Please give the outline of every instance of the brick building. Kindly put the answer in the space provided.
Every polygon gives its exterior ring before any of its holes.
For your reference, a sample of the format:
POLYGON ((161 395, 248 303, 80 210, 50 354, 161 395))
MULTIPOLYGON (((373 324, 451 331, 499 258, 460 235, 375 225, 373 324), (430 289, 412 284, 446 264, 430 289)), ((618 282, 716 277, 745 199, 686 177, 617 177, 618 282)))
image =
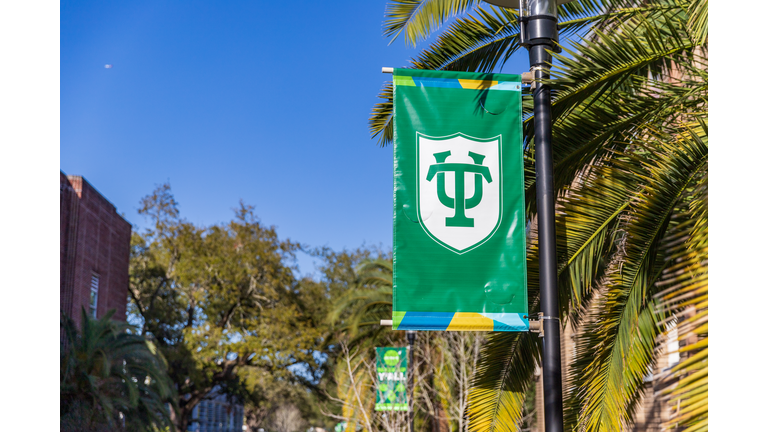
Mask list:
POLYGON ((129 264, 131 225, 117 213, 115 207, 81 176, 68 176, 60 172, 60 307, 63 312, 74 319, 79 327, 81 319, 81 307, 93 317, 101 317, 110 309, 116 309, 113 319, 125 321, 126 317, 126 309, 129 279, 129 264))

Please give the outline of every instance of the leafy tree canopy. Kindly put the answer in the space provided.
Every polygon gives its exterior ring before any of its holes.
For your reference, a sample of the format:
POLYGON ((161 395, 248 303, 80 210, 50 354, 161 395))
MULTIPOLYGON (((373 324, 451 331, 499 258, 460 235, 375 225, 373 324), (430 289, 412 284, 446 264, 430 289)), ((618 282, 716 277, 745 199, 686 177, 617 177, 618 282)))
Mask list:
POLYGON ((192 409, 216 387, 251 384, 258 381, 251 378, 266 372, 276 379, 314 381, 318 376, 322 360, 316 353, 325 343, 322 320, 317 320, 316 308, 321 307, 327 295, 322 286, 300 282, 294 275, 292 264, 299 245, 287 240, 279 240, 275 228, 261 224, 250 206, 241 203, 230 222, 204 227, 197 226, 181 218, 169 185, 165 184, 143 199, 139 213, 148 217, 153 225, 142 234, 135 233, 132 237, 129 311, 133 320, 140 323, 141 333, 152 337, 168 361, 170 377, 176 385, 179 398, 174 414, 177 427, 184 431, 189 424, 192 409))

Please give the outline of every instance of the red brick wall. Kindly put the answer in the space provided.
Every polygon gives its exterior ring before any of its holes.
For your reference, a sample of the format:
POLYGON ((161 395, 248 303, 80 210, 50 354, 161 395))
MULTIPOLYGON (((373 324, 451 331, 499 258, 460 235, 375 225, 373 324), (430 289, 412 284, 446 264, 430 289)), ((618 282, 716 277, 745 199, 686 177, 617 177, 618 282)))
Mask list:
POLYGON ((131 228, 130 224, 117 214, 115 207, 84 179, 78 176, 65 176, 62 172, 60 189, 61 229, 61 293, 60 302, 62 311, 72 317, 79 326, 81 315, 81 308, 89 309, 91 277, 95 272, 99 277, 99 291, 97 309, 97 317, 102 317, 109 309, 116 309, 114 319, 125 321, 128 290, 128 274, 131 228))
POLYGON ((68 248, 68 244, 73 241, 69 239, 76 230, 76 221, 77 223, 76 210, 79 205, 77 196, 69 181, 63 173, 60 173, 60 280, 60 309, 71 316, 73 291, 71 278, 72 274, 71 268, 73 264, 74 252, 75 248, 68 248))

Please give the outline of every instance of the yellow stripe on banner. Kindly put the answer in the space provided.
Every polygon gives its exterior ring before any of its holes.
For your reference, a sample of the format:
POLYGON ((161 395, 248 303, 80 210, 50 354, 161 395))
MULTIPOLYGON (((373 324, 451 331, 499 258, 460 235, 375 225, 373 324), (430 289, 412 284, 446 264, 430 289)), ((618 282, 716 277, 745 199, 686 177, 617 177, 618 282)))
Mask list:
POLYGON ((463 89, 467 89, 482 90, 486 90, 498 84, 498 81, 482 80, 476 80, 458 79, 459 82, 463 89))
POLYGON ((449 331, 480 331, 484 330, 493 331, 494 323, 492 319, 485 317, 478 313, 466 313, 456 312, 454 315, 449 325, 446 330, 449 331))

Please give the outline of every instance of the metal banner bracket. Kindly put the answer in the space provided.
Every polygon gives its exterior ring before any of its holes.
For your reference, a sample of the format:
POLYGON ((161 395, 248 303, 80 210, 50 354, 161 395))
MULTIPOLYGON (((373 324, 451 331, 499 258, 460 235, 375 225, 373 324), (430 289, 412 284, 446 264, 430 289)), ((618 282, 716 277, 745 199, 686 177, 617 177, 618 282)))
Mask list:
POLYGON ((541 320, 544 313, 539 312, 536 316, 523 316, 529 320, 529 332, 539 333, 539 337, 544 337, 544 331, 541 320))
MULTIPOLYGON (((539 65, 531 66, 531 72, 524 73, 523 76, 528 76, 528 83, 530 83, 532 90, 536 88, 538 83, 535 80, 535 72, 538 71, 542 72, 543 75, 549 75, 550 71, 549 67, 539 65)), ((524 79, 523 82, 527 82, 524 79)))
POLYGON ((529 332, 539 333, 539 337, 542 338, 544 337, 544 331, 543 320, 559 320, 559 318, 550 316, 544 316, 542 312, 538 312, 536 316, 523 316, 529 320, 529 332))
POLYGON ((521 79, 522 83, 529 84, 533 84, 534 80, 534 76, 533 72, 525 72, 521 74, 521 79))

